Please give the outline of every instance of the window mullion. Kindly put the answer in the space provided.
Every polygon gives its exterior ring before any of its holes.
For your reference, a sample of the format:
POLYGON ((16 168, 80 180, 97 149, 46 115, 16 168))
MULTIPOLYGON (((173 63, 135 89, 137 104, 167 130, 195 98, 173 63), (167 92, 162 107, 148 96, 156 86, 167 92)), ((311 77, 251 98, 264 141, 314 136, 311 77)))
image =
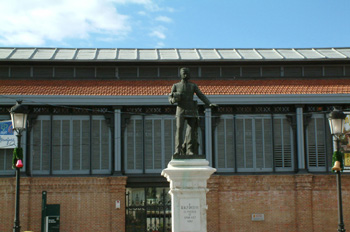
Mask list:
POLYGON ((84 169, 83 168, 83 162, 82 164, 83 156, 82 148, 83 146, 83 132, 82 134, 83 129, 82 129, 83 127, 82 120, 80 120, 80 144, 79 150, 80 152, 79 157, 80 155, 80 161, 79 159, 80 163, 79 161, 80 165, 80 170, 84 169))
POLYGON ((253 170, 256 170, 257 166, 256 155, 256 131, 255 122, 255 118, 252 118, 252 129, 251 133, 252 137, 252 148, 253 148, 252 152, 253 154, 252 153, 253 163, 253 170))
POLYGON ((223 118, 224 126, 224 153, 225 163, 225 167, 226 169, 228 165, 227 164, 227 143, 226 145, 227 140, 226 135, 227 137, 226 124, 226 118, 223 118))
POLYGON ((262 118, 262 127, 261 127, 262 129, 261 134, 262 138, 263 152, 263 168, 266 168, 266 158, 265 143, 265 139, 264 126, 265 120, 266 119, 262 118))
POLYGON ((49 174, 52 175, 53 173, 53 116, 54 115, 50 114, 50 132, 49 149, 49 153, 50 151, 49 158, 49 174))
POLYGON ((272 149, 272 169, 274 173, 276 169, 275 150, 275 140, 274 123, 274 116, 271 112, 271 133, 272 149))
POLYGON ((60 171, 64 170, 63 169, 63 143, 62 145, 63 141, 63 120, 59 120, 60 122, 60 171))
POLYGON ((42 124, 43 120, 40 120, 40 145, 41 143, 40 150, 40 160, 39 164, 40 163, 39 165, 40 169, 38 170, 42 171, 43 169, 42 165, 43 155, 42 151, 43 149, 43 122, 42 124))
POLYGON ((88 155, 89 159, 89 174, 92 175, 92 129, 93 131, 92 124, 92 116, 93 115, 89 114, 89 157, 88 155))
MULTIPOLYGON (((136 159, 136 128, 135 130, 136 124, 136 120, 133 120, 133 141, 134 139, 133 144, 134 144, 133 148, 134 152, 133 151, 134 157, 133 161, 134 165, 133 169, 136 169, 137 168, 136 159)), ((126 146, 127 148, 127 143, 126 146)))
POLYGON ((103 156, 102 151, 102 120, 99 120, 99 129, 100 129, 99 133, 100 149, 99 155, 100 161, 100 170, 102 170, 102 154, 103 156))
POLYGON ((319 159, 318 155, 319 157, 318 150, 318 142, 317 144, 318 139, 317 130, 318 132, 317 123, 317 118, 315 118, 314 121, 315 137, 314 136, 315 140, 315 154, 316 162, 316 166, 319 167, 319 159))
POLYGON ((151 122, 152 122, 151 126, 152 124, 152 169, 155 169, 155 140, 154 125, 154 120, 156 119, 152 119, 151 122))
POLYGON ((145 161, 146 163, 145 144, 145 122, 146 124, 145 119, 145 115, 142 115, 142 173, 145 174, 146 165, 145 161))
POLYGON ((237 161, 237 144, 236 140, 237 142, 236 127, 236 115, 233 115, 233 132, 234 142, 233 140, 234 146, 233 150, 234 154, 233 153, 234 157, 234 170, 237 174, 237 166, 238 168, 237 161))
POLYGON ((246 158, 246 128, 245 126, 246 122, 245 124, 246 119, 244 117, 242 121, 243 121, 243 151, 244 163, 243 167, 246 168, 247 168, 246 163, 247 163, 246 158))
POLYGON ((328 158, 326 154, 327 154, 328 147, 327 142, 327 121, 328 121, 326 117, 327 117, 325 113, 323 116, 323 125, 324 133, 323 142, 325 146, 324 145, 325 157, 325 163, 326 171, 327 173, 329 169, 329 165, 328 158))
POLYGON ((70 130, 69 137, 70 135, 69 153, 70 153, 69 155, 70 163, 69 165, 70 171, 73 171, 73 119, 74 118, 70 117, 70 127, 69 132, 70 130))
POLYGON ((165 164, 165 136, 164 137, 165 133, 165 119, 163 118, 161 118, 161 162, 162 166, 161 166, 163 170, 166 167, 165 164))
POLYGON ((285 167, 285 155, 284 150, 285 152, 284 147, 284 126, 283 119, 281 119, 281 145, 282 149, 281 153, 282 159, 282 167, 285 167))

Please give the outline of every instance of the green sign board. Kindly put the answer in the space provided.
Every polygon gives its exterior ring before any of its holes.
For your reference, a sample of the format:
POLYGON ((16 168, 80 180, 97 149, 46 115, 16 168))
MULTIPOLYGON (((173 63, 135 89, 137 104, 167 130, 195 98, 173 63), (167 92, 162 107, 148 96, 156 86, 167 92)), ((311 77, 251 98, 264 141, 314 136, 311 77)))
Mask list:
POLYGON ((47 216, 46 219, 46 231, 49 232, 59 232, 60 226, 60 217, 58 216, 47 216))
POLYGON ((41 231, 44 232, 59 232, 60 230, 60 205, 58 204, 47 204, 47 192, 43 190, 42 195, 42 222, 41 231))

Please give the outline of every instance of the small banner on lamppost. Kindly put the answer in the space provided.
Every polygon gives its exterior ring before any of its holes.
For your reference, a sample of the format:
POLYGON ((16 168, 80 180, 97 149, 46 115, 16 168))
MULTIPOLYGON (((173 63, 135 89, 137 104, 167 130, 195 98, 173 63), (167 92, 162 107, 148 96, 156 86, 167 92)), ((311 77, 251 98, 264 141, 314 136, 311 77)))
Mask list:
POLYGON ((0 148, 3 149, 12 149, 17 147, 17 140, 16 135, 13 129, 12 125, 12 121, 0 121, 0 148))
POLYGON ((350 117, 349 112, 345 112, 347 115, 344 122, 344 131, 345 136, 342 143, 342 146, 344 150, 344 172, 350 172, 350 117))

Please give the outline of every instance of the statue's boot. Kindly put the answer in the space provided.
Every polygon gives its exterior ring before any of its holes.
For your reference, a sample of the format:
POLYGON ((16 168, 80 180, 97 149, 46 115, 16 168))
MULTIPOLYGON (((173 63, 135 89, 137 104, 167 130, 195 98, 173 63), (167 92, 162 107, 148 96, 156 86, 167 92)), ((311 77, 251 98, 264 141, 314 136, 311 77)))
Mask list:
POLYGON ((176 149, 175 154, 174 152, 174 156, 183 155, 184 154, 182 150, 180 149, 176 149))

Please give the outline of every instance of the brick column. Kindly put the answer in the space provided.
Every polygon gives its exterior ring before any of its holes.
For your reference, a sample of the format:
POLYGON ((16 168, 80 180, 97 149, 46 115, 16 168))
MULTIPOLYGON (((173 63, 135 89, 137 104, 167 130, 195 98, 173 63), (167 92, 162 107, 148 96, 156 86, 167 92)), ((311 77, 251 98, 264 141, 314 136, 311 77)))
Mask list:
POLYGON ((209 191, 207 194, 207 203, 208 207, 207 214, 207 231, 210 232, 216 232, 220 231, 219 220, 220 213, 219 204, 220 204, 219 199, 220 176, 211 176, 211 178, 207 181, 209 191))
POLYGON ((313 200, 312 196, 313 180, 313 175, 296 175, 295 178, 296 190, 295 188, 296 194, 296 217, 297 231, 300 232, 306 232, 304 231, 312 232, 313 230, 313 200))
POLYGON ((125 207, 126 209, 125 197, 126 185, 127 177, 109 177, 110 185, 110 210, 111 210, 110 214, 111 220, 110 218, 111 226, 111 231, 118 232, 125 232, 125 207), (116 200, 120 201, 120 209, 116 209, 116 200))

